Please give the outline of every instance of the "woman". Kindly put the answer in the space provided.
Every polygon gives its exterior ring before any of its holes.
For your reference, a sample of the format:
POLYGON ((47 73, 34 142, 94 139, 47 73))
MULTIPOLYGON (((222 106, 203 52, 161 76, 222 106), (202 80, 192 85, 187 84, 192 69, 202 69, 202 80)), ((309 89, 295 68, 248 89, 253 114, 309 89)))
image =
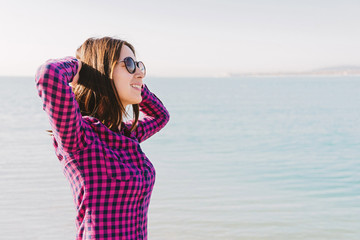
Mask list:
POLYGON ((52 132, 55 152, 63 167, 65 175, 71 184, 72 192, 77 211, 76 221, 77 233, 76 239, 147 239, 147 215, 150 198, 155 179, 155 171, 153 166, 141 149, 139 144, 163 128, 169 120, 169 113, 161 102, 148 88, 143 82, 146 72, 144 64, 136 61, 135 51, 132 45, 125 41, 108 37, 98 39, 92 38, 85 41, 76 52, 76 58, 70 57, 48 61, 39 67, 36 76, 36 84, 39 95, 43 102, 43 107, 49 116, 52 132), (123 121, 127 115, 126 108, 131 104, 133 108, 133 119, 129 121, 123 121), (139 120, 139 111, 143 113, 143 117, 139 120))

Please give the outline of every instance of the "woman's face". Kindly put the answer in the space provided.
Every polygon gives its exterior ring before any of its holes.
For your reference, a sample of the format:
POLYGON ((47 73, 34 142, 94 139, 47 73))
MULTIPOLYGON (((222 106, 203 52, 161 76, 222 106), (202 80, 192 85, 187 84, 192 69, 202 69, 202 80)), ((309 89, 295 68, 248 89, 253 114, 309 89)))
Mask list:
MULTIPOLYGON (((127 70, 124 62, 118 62, 115 66, 113 71, 113 75, 112 77, 114 81, 115 86, 121 101, 124 107, 130 104, 139 104, 142 100, 141 93, 141 89, 143 82, 144 75, 137 66, 134 74, 130 74, 127 70)), ((120 61, 127 57, 132 57, 136 61, 137 61, 131 49, 127 46, 123 44, 119 60, 120 61)))

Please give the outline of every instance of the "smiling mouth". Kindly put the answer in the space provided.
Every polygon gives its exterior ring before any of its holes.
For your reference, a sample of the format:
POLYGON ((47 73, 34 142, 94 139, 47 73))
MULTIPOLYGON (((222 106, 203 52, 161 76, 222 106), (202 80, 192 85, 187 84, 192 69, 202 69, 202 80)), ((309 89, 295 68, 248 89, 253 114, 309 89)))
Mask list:
POLYGON ((141 85, 133 84, 129 85, 138 90, 141 90, 141 85))

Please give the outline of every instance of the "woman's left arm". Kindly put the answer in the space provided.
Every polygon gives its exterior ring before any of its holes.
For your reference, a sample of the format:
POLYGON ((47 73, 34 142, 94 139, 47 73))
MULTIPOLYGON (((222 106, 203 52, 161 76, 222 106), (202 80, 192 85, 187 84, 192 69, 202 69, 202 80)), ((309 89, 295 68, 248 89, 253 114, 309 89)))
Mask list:
MULTIPOLYGON (((151 92, 144 83, 141 94, 142 98, 142 102, 139 105, 140 110, 144 115, 144 117, 138 121, 137 126, 134 132, 139 142, 143 142, 144 141, 162 129, 169 121, 170 117, 169 113, 165 107, 160 100, 156 96, 156 95, 151 92)), ((125 124, 129 130, 130 129, 133 119, 125 124)))

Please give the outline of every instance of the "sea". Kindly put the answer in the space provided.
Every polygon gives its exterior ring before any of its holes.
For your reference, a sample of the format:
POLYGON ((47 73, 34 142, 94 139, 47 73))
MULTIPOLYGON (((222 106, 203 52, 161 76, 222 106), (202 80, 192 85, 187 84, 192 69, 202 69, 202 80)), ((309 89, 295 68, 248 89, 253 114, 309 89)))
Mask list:
MULTIPOLYGON (((360 77, 356 76, 281 76, 275 77, 174 78, 148 78, 144 80, 150 90, 160 98, 170 113, 170 121, 159 133, 142 143, 142 148, 156 169, 156 179, 148 214, 148 240, 243 240, 331 240, 360 240, 360 77)), ((44 131, 51 128, 36 91, 34 77, 0 77, 0 157, 0 239, 9 240, 21 239, 52 240, 75 239, 75 206, 72 199, 70 185, 63 174, 61 165, 55 155, 50 136, 44 131)))

